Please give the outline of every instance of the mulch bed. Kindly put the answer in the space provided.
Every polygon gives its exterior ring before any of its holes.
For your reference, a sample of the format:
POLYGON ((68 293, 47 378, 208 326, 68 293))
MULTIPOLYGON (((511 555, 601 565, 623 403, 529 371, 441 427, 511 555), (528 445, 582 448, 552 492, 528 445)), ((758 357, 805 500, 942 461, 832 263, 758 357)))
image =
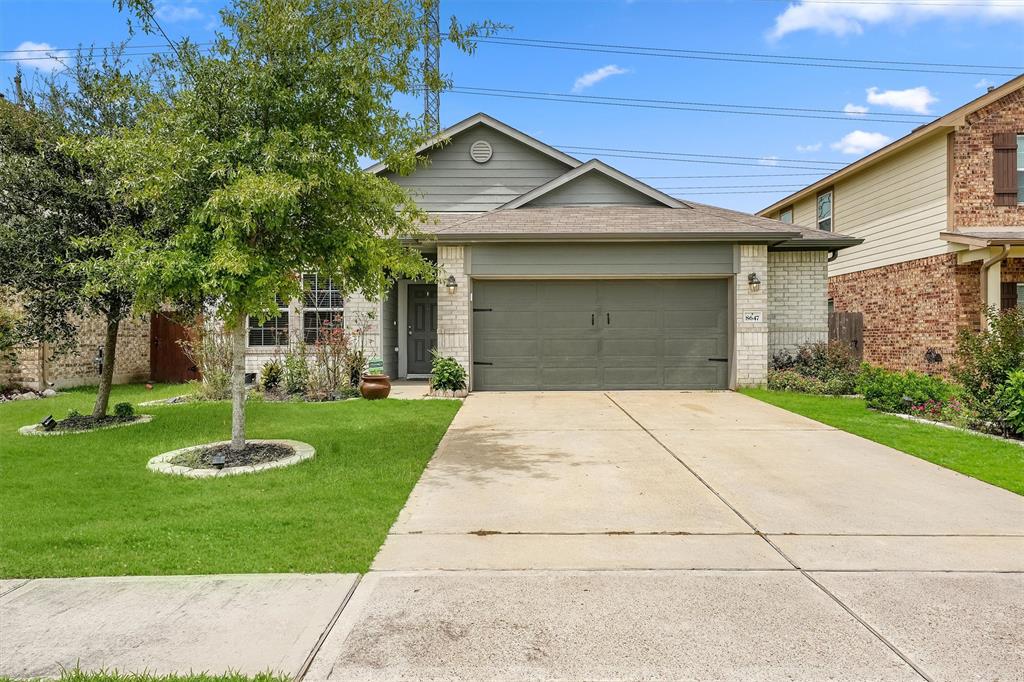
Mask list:
POLYGON ((126 417, 121 417, 112 415, 96 418, 89 415, 79 415, 70 417, 57 421, 56 425, 48 432, 67 432, 84 431, 137 421, 141 417, 138 415, 134 415, 126 417))
POLYGON ((244 450, 240 451, 231 450, 230 445, 226 444, 191 450, 174 457, 169 463, 195 469, 214 469, 213 460, 215 455, 222 453, 225 457, 224 468, 251 466, 281 460, 295 455, 295 451, 292 447, 276 443, 258 443, 248 442, 244 450))

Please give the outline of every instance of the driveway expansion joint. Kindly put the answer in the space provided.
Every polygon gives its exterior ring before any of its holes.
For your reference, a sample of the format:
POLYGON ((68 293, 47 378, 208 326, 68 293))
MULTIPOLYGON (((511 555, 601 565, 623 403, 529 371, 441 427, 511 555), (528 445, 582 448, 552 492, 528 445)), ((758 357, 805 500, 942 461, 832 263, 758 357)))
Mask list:
POLYGON ((350 602, 352 597, 360 583, 362 578, 362 574, 357 574, 355 579, 330 620, 327 624, 297 673, 292 679, 295 682, 302 682, 305 676, 308 672, 314 660, 319 653, 324 643, 330 634, 345 608, 350 602))

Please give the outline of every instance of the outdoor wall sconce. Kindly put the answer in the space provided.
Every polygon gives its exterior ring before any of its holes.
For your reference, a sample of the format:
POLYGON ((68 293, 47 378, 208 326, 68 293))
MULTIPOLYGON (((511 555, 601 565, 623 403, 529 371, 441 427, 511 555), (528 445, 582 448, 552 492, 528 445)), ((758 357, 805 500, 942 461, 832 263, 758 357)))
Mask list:
POLYGON ((453 275, 450 275, 446 281, 446 287, 449 294, 455 294, 457 290, 458 285, 453 275))
POLYGON ((749 288, 752 293, 756 293, 760 290, 761 282, 756 273, 750 273, 748 276, 748 282, 749 288))

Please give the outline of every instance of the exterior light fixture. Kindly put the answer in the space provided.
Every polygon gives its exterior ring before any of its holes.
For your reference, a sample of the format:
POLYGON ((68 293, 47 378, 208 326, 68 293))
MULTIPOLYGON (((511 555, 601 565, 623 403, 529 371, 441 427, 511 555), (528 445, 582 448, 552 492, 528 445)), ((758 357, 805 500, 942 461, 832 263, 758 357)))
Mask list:
POLYGON ((756 273, 750 273, 748 276, 748 282, 749 288, 752 293, 756 293, 760 290, 761 282, 756 273))
POLYGON ((218 452, 213 455, 212 460, 213 466, 217 469, 223 469, 225 465, 225 456, 223 452, 218 452))
POLYGON ((51 414, 47 416, 39 423, 45 431, 51 431, 56 425, 56 421, 51 414))
POLYGON ((458 285, 453 275, 450 275, 446 281, 446 287, 449 294, 455 294, 457 290, 458 285))

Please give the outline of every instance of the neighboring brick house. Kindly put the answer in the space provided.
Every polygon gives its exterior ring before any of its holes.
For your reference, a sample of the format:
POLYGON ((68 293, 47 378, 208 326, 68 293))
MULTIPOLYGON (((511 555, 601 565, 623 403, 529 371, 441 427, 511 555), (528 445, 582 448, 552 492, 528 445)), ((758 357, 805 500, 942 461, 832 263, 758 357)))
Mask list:
MULTIPOLYGON (((39 344, 17 348, 17 362, 12 365, 0 360, 0 385, 18 384, 42 390, 48 387, 63 388, 75 386, 97 384, 99 380, 99 370, 96 360, 98 350, 104 346, 105 324, 100 316, 86 318, 78 324, 77 344, 71 352, 54 358, 50 347, 39 344)), ((114 383, 124 383, 147 380, 150 376, 150 325, 149 316, 127 318, 120 323, 114 375, 114 383)))
POLYGON ((1024 305, 1024 76, 1020 76, 858 161, 760 211, 757 215, 861 238, 864 243, 845 250, 829 263, 829 300, 835 312, 862 312, 864 325, 864 360, 893 369, 946 373, 952 365, 959 329, 981 327, 986 306, 1002 308, 1024 305))

